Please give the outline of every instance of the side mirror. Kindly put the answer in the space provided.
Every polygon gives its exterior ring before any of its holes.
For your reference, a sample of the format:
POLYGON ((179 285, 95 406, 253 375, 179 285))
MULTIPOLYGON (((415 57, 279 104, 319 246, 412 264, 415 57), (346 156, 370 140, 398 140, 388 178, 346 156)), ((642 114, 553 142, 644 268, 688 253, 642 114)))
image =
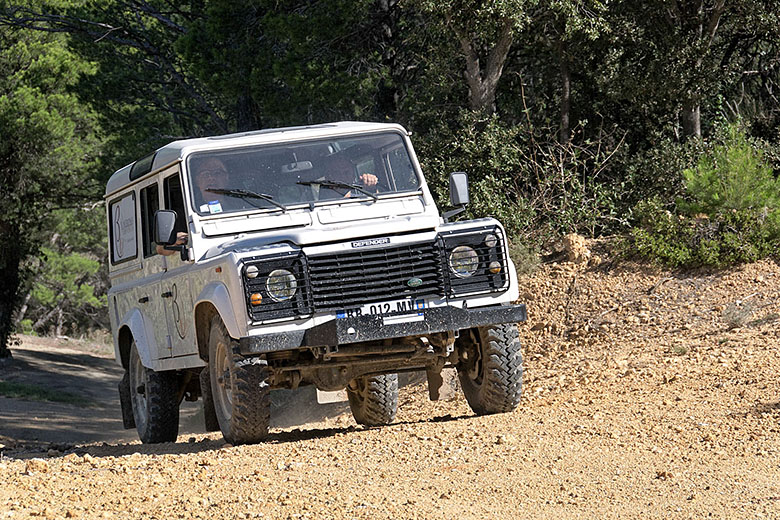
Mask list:
POLYGON ((165 246, 169 246, 175 243, 177 239, 175 228, 177 215, 175 211, 169 210, 159 210, 155 212, 154 219, 154 240, 158 245, 165 246))
POLYGON ((468 178, 466 172, 452 172, 450 175, 449 180, 450 200, 452 205, 457 207, 460 206, 464 206, 469 203, 468 184, 468 178))
POLYGON ((451 172, 449 179, 450 201, 455 208, 449 211, 445 212, 442 216, 447 223, 453 217, 465 211, 465 206, 469 203, 468 184, 468 178, 466 172, 451 172))

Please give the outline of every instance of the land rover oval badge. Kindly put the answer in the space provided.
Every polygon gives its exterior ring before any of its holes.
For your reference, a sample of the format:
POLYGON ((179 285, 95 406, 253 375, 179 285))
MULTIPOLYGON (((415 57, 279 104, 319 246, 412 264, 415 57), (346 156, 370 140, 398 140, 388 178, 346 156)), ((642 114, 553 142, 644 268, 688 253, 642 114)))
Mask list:
POLYGON ((408 286, 414 288, 419 286, 422 285, 423 281, 419 278, 414 277, 408 280, 407 283, 408 286))

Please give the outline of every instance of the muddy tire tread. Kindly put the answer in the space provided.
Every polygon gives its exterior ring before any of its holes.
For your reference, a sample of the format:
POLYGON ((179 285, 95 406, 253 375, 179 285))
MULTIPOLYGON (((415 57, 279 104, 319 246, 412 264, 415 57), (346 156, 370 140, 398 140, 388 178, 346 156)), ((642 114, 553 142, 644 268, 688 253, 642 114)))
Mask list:
MULTIPOLYGON (((147 399, 147 407, 148 415, 144 430, 137 428, 140 440, 145 444, 151 444, 176 441, 178 435, 179 421, 179 379, 176 373, 171 371, 157 372, 148 368, 142 367, 146 372, 146 382, 145 395, 147 399)), ((132 345, 131 355, 138 356, 135 345, 132 345)), ((137 425, 141 423, 134 415, 134 421, 137 425)))
POLYGON ((366 384, 366 398, 362 399, 360 395, 348 387, 347 391, 350 407, 354 418, 358 424, 369 426, 381 426, 390 424, 395 420, 398 403, 398 374, 384 374, 373 376, 365 376, 366 384))
POLYGON ((266 439, 269 433, 271 400, 269 382, 271 373, 266 360, 257 357, 251 358, 245 358, 238 352, 238 342, 230 337, 224 324, 218 315, 212 322, 212 327, 217 327, 219 333, 229 341, 232 362, 230 367, 232 387, 232 410, 229 417, 218 423, 226 441, 234 445, 258 443, 266 439))
POLYGON ((482 343, 482 357, 484 365, 482 383, 477 386, 462 369, 458 371, 460 379, 467 401, 474 412, 479 415, 510 412, 516 409, 520 401, 522 390, 522 355, 517 326, 512 323, 479 328, 479 336, 482 343))

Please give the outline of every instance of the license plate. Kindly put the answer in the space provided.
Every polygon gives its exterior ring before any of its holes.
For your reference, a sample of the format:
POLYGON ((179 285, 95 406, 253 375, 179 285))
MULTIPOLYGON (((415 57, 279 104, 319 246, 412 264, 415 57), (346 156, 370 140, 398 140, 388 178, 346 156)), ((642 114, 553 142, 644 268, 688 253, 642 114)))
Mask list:
POLYGON ((348 396, 346 390, 332 391, 322 391, 318 389, 316 390, 317 400, 318 404, 327 404, 332 403, 343 402, 348 401, 348 396))
POLYGON ((375 315, 384 316, 397 313, 416 314, 422 317, 424 309, 428 306, 426 300, 421 298, 417 299, 411 298, 409 299, 368 304, 358 308, 348 309, 338 311, 336 317, 339 319, 370 315, 375 315))

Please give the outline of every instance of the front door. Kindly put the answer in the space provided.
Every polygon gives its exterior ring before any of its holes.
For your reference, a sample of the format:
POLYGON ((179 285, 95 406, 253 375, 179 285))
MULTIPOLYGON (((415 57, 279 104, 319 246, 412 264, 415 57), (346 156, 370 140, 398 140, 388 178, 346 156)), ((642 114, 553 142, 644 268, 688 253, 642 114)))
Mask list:
MULTIPOLYGON (((195 331, 193 299, 191 289, 192 263, 182 259, 179 253, 165 257, 166 271, 162 278, 162 294, 165 304, 165 313, 172 352, 173 357, 184 356, 197 353, 197 344, 195 331)), ((163 207, 177 212, 176 232, 187 231, 187 221, 178 167, 174 167, 170 172, 166 172, 163 182, 163 207)))

